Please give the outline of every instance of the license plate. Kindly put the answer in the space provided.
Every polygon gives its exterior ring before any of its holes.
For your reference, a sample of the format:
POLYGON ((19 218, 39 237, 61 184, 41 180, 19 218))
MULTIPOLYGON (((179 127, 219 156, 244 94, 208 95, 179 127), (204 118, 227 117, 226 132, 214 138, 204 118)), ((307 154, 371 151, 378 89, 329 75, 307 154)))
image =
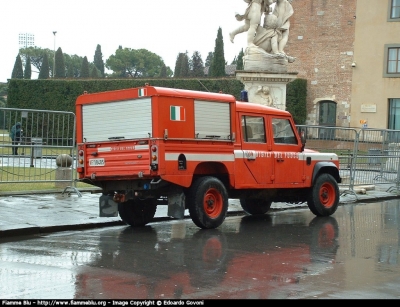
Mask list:
POLYGON ((89 159, 89 166, 105 166, 105 160, 104 158, 101 158, 97 159, 89 159))

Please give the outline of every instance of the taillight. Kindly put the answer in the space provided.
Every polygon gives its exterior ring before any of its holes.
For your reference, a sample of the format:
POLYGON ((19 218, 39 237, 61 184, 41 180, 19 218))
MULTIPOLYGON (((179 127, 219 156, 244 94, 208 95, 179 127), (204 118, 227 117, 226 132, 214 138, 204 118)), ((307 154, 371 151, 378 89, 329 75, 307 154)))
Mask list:
POLYGON ((155 145, 154 144, 151 148, 151 166, 150 164, 151 170, 153 170, 154 171, 158 169, 158 147, 155 145))
POLYGON ((78 152, 78 156, 77 163, 78 163, 77 167, 77 171, 79 172, 83 172, 84 162, 84 152, 83 150, 79 150, 78 152))

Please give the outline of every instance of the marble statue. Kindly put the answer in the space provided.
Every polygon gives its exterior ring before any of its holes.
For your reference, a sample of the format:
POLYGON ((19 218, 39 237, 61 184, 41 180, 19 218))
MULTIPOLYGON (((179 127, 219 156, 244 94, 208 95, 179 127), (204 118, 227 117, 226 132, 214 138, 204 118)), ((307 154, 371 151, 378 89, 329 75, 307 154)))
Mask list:
POLYGON ((295 58, 287 55, 284 50, 288 40, 290 24, 289 18, 294 14, 293 8, 291 4, 292 0, 243 0, 249 5, 243 15, 235 14, 237 20, 244 20, 245 24, 236 29, 229 34, 231 42, 234 42, 234 37, 238 34, 247 31, 247 46, 244 58, 244 70, 269 70, 283 72, 286 70, 286 65, 283 69, 282 65, 294 62, 295 58), (264 13, 263 25, 261 27, 261 18, 264 13), (270 9, 273 3, 275 3, 274 10, 270 9))
POLYGON ((240 26, 233 31, 229 33, 230 39, 233 44, 234 38, 237 34, 242 33, 247 31, 247 40, 248 46, 254 46, 254 39, 257 29, 260 25, 262 14, 266 12, 267 8, 269 14, 269 7, 275 0, 243 0, 249 4, 244 14, 238 14, 237 12, 235 16, 238 21, 245 21, 244 25, 240 26))

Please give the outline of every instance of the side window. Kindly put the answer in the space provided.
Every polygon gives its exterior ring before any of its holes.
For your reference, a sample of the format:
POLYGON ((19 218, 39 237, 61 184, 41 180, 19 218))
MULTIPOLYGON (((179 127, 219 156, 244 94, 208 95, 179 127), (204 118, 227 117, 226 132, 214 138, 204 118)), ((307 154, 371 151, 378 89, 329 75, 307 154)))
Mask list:
POLYGON ((266 143, 264 118, 263 117, 253 116, 242 116, 241 122, 242 128, 243 139, 245 142, 262 143, 266 143))
POLYGON ((289 120, 287 119, 277 118, 273 118, 272 121, 273 128, 274 142, 276 144, 297 144, 297 140, 294 133, 289 120))

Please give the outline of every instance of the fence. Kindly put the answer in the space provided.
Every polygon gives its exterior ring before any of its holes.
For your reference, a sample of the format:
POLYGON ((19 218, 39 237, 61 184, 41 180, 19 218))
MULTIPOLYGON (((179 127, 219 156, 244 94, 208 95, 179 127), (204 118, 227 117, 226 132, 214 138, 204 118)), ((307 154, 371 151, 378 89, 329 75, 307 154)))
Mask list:
POLYGON ((389 190, 394 190, 399 191, 400 181, 399 177, 400 169, 399 158, 400 160, 400 131, 396 130, 375 129, 365 128, 360 129, 333 127, 317 126, 302 126, 300 125, 296 127, 304 131, 306 139, 306 148, 312 149, 323 152, 334 152, 338 154, 340 162, 340 173, 342 180, 341 187, 345 189, 345 193, 350 193, 356 195, 355 188, 367 185, 372 185, 389 190))
POLYGON ((0 108, 0 187, 1 191, 49 189, 75 188, 76 175, 74 159, 76 155, 75 136, 76 119, 74 113, 42 110, 0 108), (10 131, 17 123, 21 123, 21 131, 18 138, 13 141, 10 136, 10 131), (18 190, 14 185, 18 183, 18 190))

